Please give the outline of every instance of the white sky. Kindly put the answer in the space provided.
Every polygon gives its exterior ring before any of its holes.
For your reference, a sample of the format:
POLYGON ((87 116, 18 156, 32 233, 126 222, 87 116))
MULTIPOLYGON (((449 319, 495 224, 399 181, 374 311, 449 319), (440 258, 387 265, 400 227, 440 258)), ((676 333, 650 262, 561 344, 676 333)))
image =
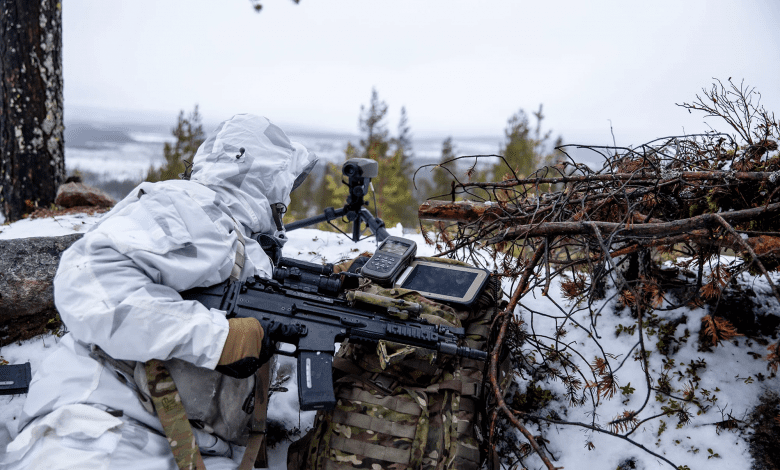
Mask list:
POLYGON ((714 78, 744 80, 762 93, 765 107, 780 114, 780 5, 778 0, 618 1, 302 0, 299 6, 288 0, 264 0, 262 13, 255 13, 248 0, 139 0, 123 1, 67 0, 63 2, 65 100, 67 112, 86 106, 134 111, 153 111, 172 116, 199 103, 207 122, 216 122, 239 112, 260 113, 283 125, 356 134, 360 105, 367 104, 373 86, 390 107, 390 127, 394 132, 400 107, 406 106, 414 135, 456 136, 501 135, 508 117, 521 107, 532 112, 543 102, 547 125, 568 142, 591 143, 610 141, 610 119, 619 143, 641 143, 656 137, 703 130, 703 115, 690 115, 674 104, 692 100, 714 78))

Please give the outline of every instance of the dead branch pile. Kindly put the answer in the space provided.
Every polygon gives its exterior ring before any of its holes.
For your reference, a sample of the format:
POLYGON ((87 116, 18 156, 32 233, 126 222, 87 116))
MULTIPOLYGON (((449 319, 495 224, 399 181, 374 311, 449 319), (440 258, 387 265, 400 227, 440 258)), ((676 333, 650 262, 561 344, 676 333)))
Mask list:
MULTIPOLYGON (((533 449, 550 469, 554 468, 542 448, 544 440, 533 437, 522 423, 526 420, 575 425, 623 438, 677 468, 672 462, 633 441, 630 436, 642 422, 659 417, 643 415, 652 393, 674 398, 675 405, 659 416, 676 416, 683 424, 691 418, 686 403, 693 403, 693 391, 673 389, 648 371, 645 326, 652 322, 660 329, 665 325, 653 312, 685 305, 699 306, 720 297, 735 277, 746 271, 764 276, 779 302, 780 293, 769 273, 780 268, 780 158, 777 151, 778 121, 755 102, 756 92, 743 86, 716 84, 693 103, 681 106, 725 120, 731 132, 666 137, 635 147, 577 146, 601 157, 605 164, 598 170, 569 158, 526 177, 508 168, 503 180, 490 182, 463 181, 454 172, 450 201, 430 200, 420 207, 419 218, 435 224, 423 234, 444 253, 493 270, 511 281, 509 304, 497 321, 489 374, 496 404, 493 421, 507 420, 525 435, 530 445, 513 449, 519 461, 533 449), (504 402, 507 391, 498 384, 499 357, 508 347, 516 368, 527 372, 530 378, 551 377, 564 383, 572 406, 592 406, 592 422, 574 423, 550 416, 531 416, 504 402), (630 309, 639 327, 635 346, 619 361, 599 346, 598 305, 611 291, 617 303, 630 309), (615 373, 631 354, 644 365, 647 394, 643 404, 604 423, 597 422, 599 404, 617 392, 615 373), (565 298, 572 300, 571 305, 552 305, 550 311, 536 312, 522 304, 525 295, 534 289, 546 296, 556 277, 565 298), (591 363, 564 339, 566 327, 584 329, 604 354, 591 363), (526 330, 536 314, 555 319, 556 335, 543 337, 526 330), (578 312, 589 314, 590 325, 573 320, 578 312), (672 283, 676 288, 674 296, 668 295, 672 283), (522 316, 513 315, 519 305, 522 316), (725 263, 722 255, 733 256, 725 263), (681 270, 691 275, 679 276, 681 270)), ((738 334, 726 320, 710 316, 701 329, 715 344, 738 334)), ((455 158, 473 160, 472 175, 480 160, 502 158, 486 155, 455 158)), ((566 153, 573 145, 558 148, 566 153)))

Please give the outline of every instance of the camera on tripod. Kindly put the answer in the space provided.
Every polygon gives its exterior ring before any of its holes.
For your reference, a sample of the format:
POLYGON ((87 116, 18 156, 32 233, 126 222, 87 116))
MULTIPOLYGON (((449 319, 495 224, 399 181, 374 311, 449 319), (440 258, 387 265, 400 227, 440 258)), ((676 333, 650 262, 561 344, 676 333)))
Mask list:
POLYGON ((353 224, 351 237, 354 242, 360 241, 363 230, 360 224, 364 223, 376 237, 377 241, 382 241, 389 236, 381 219, 375 216, 365 207, 369 203, 364 199, 370 187, 371 179, 378 176, 378 164, 375 160, 364 158, 355 158, 347 160, 342 166, 343 183, 349 186, 349 192, 345 204, 342 208, 336 209, 329 207, 324 210, 323 214, 287 224, 285 227, 287 231, 318 224, 324 221, 346 235, 351 236, 330 222, 340 217, 353 224))
POLYGON ((367 195, 372 178, 378 177, 378 163, 374 160, 363 158, 355 158, 346 161, 342 167, 342 174, 348 178, 348 184, 350 191, 346 201, 347 206, 355 205, 358 211, 365 204, 363 197, 367 195))

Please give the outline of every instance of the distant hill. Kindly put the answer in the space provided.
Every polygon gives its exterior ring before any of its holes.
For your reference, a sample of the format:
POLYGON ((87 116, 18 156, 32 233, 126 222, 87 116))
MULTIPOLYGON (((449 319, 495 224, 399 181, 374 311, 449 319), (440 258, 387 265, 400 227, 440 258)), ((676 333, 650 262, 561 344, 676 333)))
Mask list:
POLYGON ((66 126, 64 134, 66 144, 68 147, 85 148, 105 147, 108 143, 108 145, 120 143, 130 143, 136 141, 130 136, 129 129, 119 128, 99 128, 87 123, 73 123, 66 126))

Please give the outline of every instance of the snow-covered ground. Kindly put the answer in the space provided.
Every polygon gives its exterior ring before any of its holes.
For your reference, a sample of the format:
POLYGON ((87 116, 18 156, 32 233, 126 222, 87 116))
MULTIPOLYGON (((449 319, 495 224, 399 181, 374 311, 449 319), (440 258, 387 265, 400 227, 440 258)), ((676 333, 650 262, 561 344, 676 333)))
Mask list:
MULTIPOLYGON (((767 367, 767 340, 773 343, 778 339, 764 338, 759 340, 737 337, 705 352, 699 349, 699 332, 702 327, 702 318, 709 313, 708 308, 682 307, 654 313, 665 319, 683 319, 673 332, 680 350, 666 356, 659 352, 655 344, 661 340, 657 327, 655 334, 645 336, 653 387, 659 387, 657 380, 663 375, 668 377, 673 397, 683 397, 688 389, 693 390, 693 401, 674 400, 690 411, 690 422, 684 425, 679 424, 678 415, 657 416, 674 406, 670 397, 650 391, 648 404, 636 418, 640 422, 647 418, 653 418, 638 426, 628 438, 685 469, 750 469, 752 461, 746 439, 749 432, 721 430, 715 424, 732 417, 744 422, 765 391, 780 393, 780 377, 772 377, 767 367)), ((637 332, 626 333, 624 328, 637 324, 626 309, 616 307, 614 299, 593 307, 601 309, 595 319, 598 327, 594 330, 588 309, 565 318, 553 305, 553 301, 568 312, 572 302, 565 299, 559 285, 551 287, 546 298, 538 289, 525 296, 520 303, 530 310, 558 316, 557 320, 543 315, 533 315, 533 326, 527 309, 520 310, 528 330, 553 339, 555 330, 565 323, 566 334, 561 341, 569 345, 591 364, 598 358, 609 357, 618 383, 617 392, 613 399, 601 399, 594 416, 592 404, 571 408, 563 396, 566 390, 560 381, 552 380, 536 385, 552 392, 556 397, 544 410, 557 412, 560 420, 590 424, 609 429, 609 422, 628 411, 639 410, 648 395, 646 379, 635 348, 638 338, 637 332)), ((569 469, 587 468, 614 469, 621 463, 634 459, 637 465, 620 468, 657 469, 672 468, 669 464, 620 439, 581 427, 568 425, 553 425, 543 431, 556 465, 569 469)), ((737 282, 753 289, 766 312, 777 312, 778 305, 765 278, 742 275, 737 282)), ((591 372, 588 365, 574 357, 573 361, 584 367, 586 378, 591 372)), ((521 393, 527 389, 527 383, 520 381, 518 386, 521 393)), ((539 433, 539 426, 528 425, 535 435, 539 433)), ((614 290, 607 292, 606 299, 614 296, 614 290)), ((540 460, 528 459, 542 467, 540 460)))
MULTIPOLYGON (((697 338, 706 309, 683 308, 662 314, 670 318, 685 315, 687 319, 676 328, 678 338, 686 328, 691 333, 673 356, 675 364, 668 369, 672 387, 681 395, 683 386, 690 381, 696 386, 696 396, 705 405, 704 409, 686 403, 692 414, 690 424, 679 426, 676 417, 659 417, 640 425, 630 437, 642 446, 688 469, 731 470, 751 468, 751 460, 744 434, 717 429, 714 423, 723 421, 728 414, 742 420, 758 402, 759 397, 767 390, 780 391, 780 378, 769 378, 765 360, 766 346, 744 338, 737 338, 707 352, 698 351, 697 338), (691 363, 704 359, 706 366, 694 370, 700 379, 696 382, 687 371, 691 363)), ((590 362, 606 353, 617 355, 614 365, 628 357, 616 374, 620 388, 614 398, 600 402, 595 421, 603 426, 625 410, 637 409, 644 401, 648 389, 639 362, 633 360, 631 348, 636 341, 636 333, 615 335, 618 325, 629 326, 634 320, 608 303, 598 318, 599 348, 588 330, 571 326, 575 320, 582 325, 592 324, 586 313, 576 313, 570 317, 566 339, 590 362)), ((670 465, 625 441, 580 427, 567 425, 547 427, 544 432, 556 466, 568 469, 614 469, 627 460, 635 459, 637 469, 669 469, 670 465)), ((285 248, 285 256, 316 262, 337 262, 376 248, 373 238, 354 243, 343 235, 307 229, 289 232, 290 241, 285 248)), ((80 215, 70 215, 46 219, 24 220, 0 228, 0 239, 62 235, 86 231, 99 217, 80 215)), ((313 421, 314 412, 298 412, 296 378, 293 373, 286 393, 274 393, 269 410, 270 418, 284 423, 287 428, 308 429, 313 421)), ((30 362, 34 372, 58 340, 56 336, 47 335, 0 348, 0 356, 11 364, 30 362)), ((563 420, 587 423, 593 422, 592 407, 567 407, 561 383, 553 381, 538 385, 556 395, 546 409, 556 412, 563 420)), ((22 407, 25 396, 0 396, 0 451, 10 441, 9 429, 22 407)), ((551 300, 565 308, 569 303, 562 295, 558 286, 552 286, 547 297, 535 290, 524 297, 522 304, 532 310, 555 313, 551 300)), ((391 234, 414 239, 418 245, 418 256, 428 256, 434 253, 418 234, 404 234, 401 226, 390 229, 391 234)), ((551 319, 535 314, 532 327, 536 333, 549 335, 559 326, 551 319)), ((270 450, 271 469, 286 469, 286 443, 270 450)), ((657 402, 651 392, 649 405, 638 419, 659 414, 668 403, 657 402)), ((739 282, 748 283, 760 296, 770 291, 762 278, 744 277, 739 282)), ((650 355, 650 368, 654 376, 660 375, 665 357, 656 352, 650 355)), ((764 309, 777 310, 776 302, 766 294, 764 309)), ((532 458, 526 462, 530 468, 542 468, 541 462, 532 458)), ((294 359, 280 357, 279 364, 294 366, 294 359)), ((518 312, 529 324, 530 316, 522 310, 518 312)), ((647 344, 654 345, 658 337, 648 337, 647 344)), ((527 384, 519 381, 519 392, 525 391, 527 384)), ((528 425, 532 432, 538 434, 538 426, 528 425)))

